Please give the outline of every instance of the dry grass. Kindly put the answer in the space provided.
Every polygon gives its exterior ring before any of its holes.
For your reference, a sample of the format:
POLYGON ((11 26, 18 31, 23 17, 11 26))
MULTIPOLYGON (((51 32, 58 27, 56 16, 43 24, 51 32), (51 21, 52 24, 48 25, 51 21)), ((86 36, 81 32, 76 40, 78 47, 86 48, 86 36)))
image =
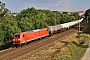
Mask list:
POLYGON ((63 55, 63 53, 68 53, 69 52, 68 47, 63 47, 60 51, 60 55, 63 55))

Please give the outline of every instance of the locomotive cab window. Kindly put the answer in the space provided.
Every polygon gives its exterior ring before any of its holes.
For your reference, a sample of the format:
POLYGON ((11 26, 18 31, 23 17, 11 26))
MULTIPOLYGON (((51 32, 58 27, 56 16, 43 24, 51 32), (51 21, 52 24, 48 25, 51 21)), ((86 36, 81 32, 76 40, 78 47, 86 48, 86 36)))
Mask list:
POLYGON ((14 38, 20 38, 20 34, 16 35, 15 34, 14 38))
POLYGON ((24 38, 24 35, 23 36, 24 38))

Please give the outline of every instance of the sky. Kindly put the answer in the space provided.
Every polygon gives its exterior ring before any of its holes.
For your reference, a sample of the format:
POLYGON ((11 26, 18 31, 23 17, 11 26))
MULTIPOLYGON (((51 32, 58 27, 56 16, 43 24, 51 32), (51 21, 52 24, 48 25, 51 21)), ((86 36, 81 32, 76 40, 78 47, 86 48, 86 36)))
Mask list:
POLYGON ((12 12, 19 12, 23 10, 23 9, 27 9, 28 7, 32 8, 30 7, 35 7, 36 9, 40 9, 44 10, 45 8, 45 10, 58 11, 70 11, 68 12, 75 11, 86 11, 89 7, 90 9, 90 0, 0 0, 1 2, 5 3, 5 7, 7 8, 12 12))

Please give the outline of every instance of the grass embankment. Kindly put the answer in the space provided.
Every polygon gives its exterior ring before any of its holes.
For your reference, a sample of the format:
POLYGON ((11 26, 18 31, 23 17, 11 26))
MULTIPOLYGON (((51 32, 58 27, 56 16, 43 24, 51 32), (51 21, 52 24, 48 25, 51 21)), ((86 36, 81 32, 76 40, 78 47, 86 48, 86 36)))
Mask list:
POLYGON ((89 42, 90 38, 89 40, 90 36, 85 34, 80 34, 77 40, 77 37, 73 39, 76 39, 69 43, 68 44, 67 46, 62 48, 60 51, 61 52, 57 52, 59 53, 53 55, 50 59, 51 60, 81 60, 81 59, 85 53, 88 47, 90 40, 89 42))

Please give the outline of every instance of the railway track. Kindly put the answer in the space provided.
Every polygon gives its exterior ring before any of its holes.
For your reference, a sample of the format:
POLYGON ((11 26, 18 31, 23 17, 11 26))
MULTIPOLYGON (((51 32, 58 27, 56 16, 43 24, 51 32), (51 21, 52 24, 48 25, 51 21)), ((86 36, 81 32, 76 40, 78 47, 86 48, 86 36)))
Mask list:
POLYGON ((23 58, 24 57, 30 55, 31 55, 39 50, 52 44, 53 43, 57 42, 58 41, 62 40, 70 35, 75 32, 77 31, 74 29, 69 29, 69 30, 62 32, 58 34, 56 34, 50 37, 48 37, 44 39, 39 40, 34 42, 31 42, 30 44, 22 46, 23 47, 14 48, 7 50, 3 52, 0 52, 0 60, 22 60, 23 58))

